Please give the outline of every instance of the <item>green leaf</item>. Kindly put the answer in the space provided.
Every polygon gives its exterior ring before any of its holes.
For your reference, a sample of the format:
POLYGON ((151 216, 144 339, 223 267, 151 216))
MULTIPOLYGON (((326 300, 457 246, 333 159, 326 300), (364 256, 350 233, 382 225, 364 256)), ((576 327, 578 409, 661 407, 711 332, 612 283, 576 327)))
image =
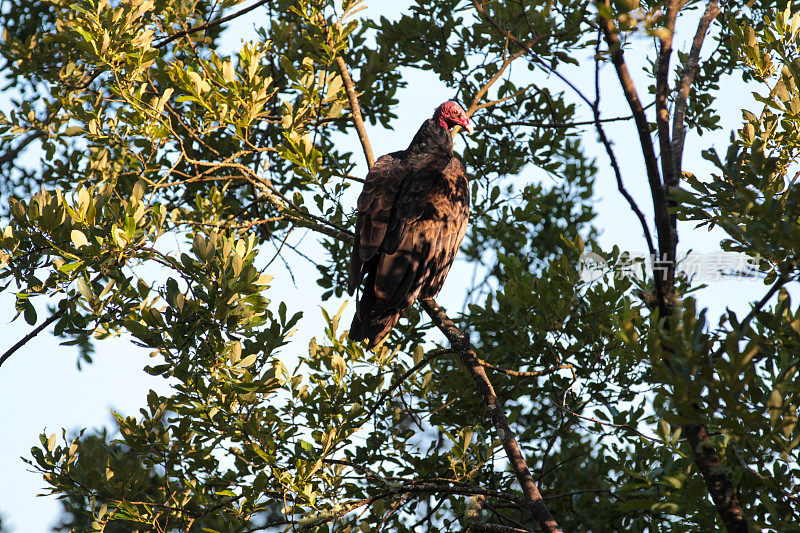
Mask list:
POLYGON ((88 245, 88 241, 84 233, 80 230, 74 229, 71 233, 71 239, 75 248, 79 248, 83 246, 88 245))

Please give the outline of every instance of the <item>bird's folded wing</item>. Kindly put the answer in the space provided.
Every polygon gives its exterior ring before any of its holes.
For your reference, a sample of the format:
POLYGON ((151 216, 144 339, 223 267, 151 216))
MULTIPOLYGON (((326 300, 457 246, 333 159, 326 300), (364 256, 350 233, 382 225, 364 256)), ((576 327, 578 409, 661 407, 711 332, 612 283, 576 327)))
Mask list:
POLYGON ((356 236, 352 252, 348 284, 348 291, 351 295, 360 283, 363 276, 363 265, 377 254, 384 240, 391 220, 393 207, 399 190, 405 175, 405 171, 400 159, 402 152, 395 152, 380 157, 371 168, 365 180, 365 184, 357 203, 356 236))
POLYGON ((465 234, 469 211, 469 201, 467 183, 461 163, 454 158, 452 164, 436 176, 414 175, 407 178, 402 187, 382 249, 384 253, 376 270, 375 293, 378 298, 386 301, 388 306, 404 307, 411 304, 417 297, 433 297, 439 292, 465 234))

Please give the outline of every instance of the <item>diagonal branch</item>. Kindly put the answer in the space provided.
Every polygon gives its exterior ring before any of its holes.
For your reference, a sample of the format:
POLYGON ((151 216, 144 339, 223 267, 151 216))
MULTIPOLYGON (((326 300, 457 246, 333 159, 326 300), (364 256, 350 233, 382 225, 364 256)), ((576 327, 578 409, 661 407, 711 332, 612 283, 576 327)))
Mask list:
MULTIPOLYGON (((735 329, 737 333, 737 341, 741 339, 749 327, 751 322, 755 317, 767 304, 771 299, 790 279, 780 275, 775 282, 758 302, 754 304, 752 309, 738 325, 735 329)), ((712 358, 715 359, 719 358, 725 350, 725 345, 723 342, 719 348, 712 353, 712 358)))
POLYGON ((458 329, 442 307, 432 299, 420 300, 420 304, 436 325, 445 335, 464 366, 472 378, 475 385, 481 395, 489 413, 493 424, 502 443, 512 469, 525 495, 524 501, 529 511, 544 532, 558 532, 562 531, 558 524, 552 516, 546 506, 504 413, 504 406, 497 396, 475 351, 471 344, 467 335, 458 329))
POLYGON ((490 16, 483 4, 482 0, 472 0, 473 6, 482 18, 489 24, 499 36, 512 42, 521 48, 530 55, 532 61, 559 79, 573 91, 578 97, 591 106, 592 104, 586 95, 573 83, 549 64, 538 56, 531 47, 542 37, 535 37, 531 44, 522 41, 508 30, 500 27, 496 21, 490 16))
POLYGON ((351 112, 367 163, 370 168, 374 165, 375 160, 362 118, 358 101, 353 82, 350 76, 348 68, 341 55, 337 55, 335 59, 336 64, 342 78, 349 101, 351 112))
POLYGON ((517 371, 500 368, 481 359, 478 359, 479 364, 484 367, 496 372, 505 374, 514 377, 522 378, 523 377, 540 377, 554 373, 564 369, 573 369, 574 367, 571 363, 561 364, 551 368, 535 371, 517 371))
MULTIPOLYGON (((627 190, 623 182, 621 170, 610 140, 607 136, 604 128, 602 125, 603 121, 600 114, 600 101, 601 97, 600 84, 600 39, 598 35, 595 51, 595 98, 594 102, 591 106, 594 118, 594 124, 599 138, 605 149, 610 161, 615 177, 618 190, 623 197, 627 202, 638 219, 642 229, 651 257, 655 257, 656 253, 650 229, 645 217, 637 203, 627 190)), ((607 122, 613 119, 606 119, 607 122)), ((632 116, 625 118, 634 118, 632 116)))
POLYGON ((77 298, 78 294, 64 301, 60 302, 58 311, 57 311, 42 323, 31 331, 0 356, 0 366, 16 352, 50 325, 62 317, 68 311, 68 302, 77 298))
MULTIPOLYGON (((511 63, 522 55, 526 53, 526 49, 523 48, 505 59, 498 70, 488 81, 475 95, 466 114, 470 117, 479 107, 480 100, 484 97, 492 85, 500 78, 511 63)), ((536 41, 531 41, 531 45, 536 41)))
POLYGON ((4 154, 0 155, 0 165, 13 161, 29 144, 44 134, 44 130, 37 130, 30 133, 17 144, 17 146, 8 149, 4 154))
POLYGON ((384 391, 374 405, 362 418, 363 422, 356 423, 356 426, 360 426, 372 417, 394 391, 398 388, 412 375, 421 368, 437 357, 445 354, 451 352, 451 350, 445 349, 442 349, 433 351, 423 358, 415 365, 394 381, 390 387, 384 391))
POLYGON ((250 6, 242 9, 232 14, 207 23, 184 30, 170 36, 152 45, 155 48, 160 48, 184 36, 209 29, 239 17, 263 5, 270 3, 272 0, 260 0, 250 6))
POLYGON ((684 70, 680 80, 674 108, 672 132, 672 151, 674 172, 672 181, 666 181, 667 186, 677 186, 680 179, 682 167, 682 156, 686 133, 685 118, 688 97, 699 66, 699 57, 706 34, 711 23, 721 11, 717 0, 709 0, 706 9, 699 22, 684 70))

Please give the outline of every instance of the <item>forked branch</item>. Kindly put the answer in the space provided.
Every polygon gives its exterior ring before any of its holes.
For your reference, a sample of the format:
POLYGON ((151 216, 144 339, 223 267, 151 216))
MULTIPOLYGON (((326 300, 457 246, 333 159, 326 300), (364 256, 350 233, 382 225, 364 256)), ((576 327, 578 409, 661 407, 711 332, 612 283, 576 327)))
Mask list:
MULTIPOLYGON (((634 83, 626 64, 621 42, 611 20, 599 15, 597 20, 608 46, 611 58, 626 100, 633 115, 640 142, 653 203, 659 255, 656 259, 660 262, 672 263, 672 267, 655 269, 655 285, 657 302, 663 316, 668 309, 671 296, 671 277, 670 272, 674 272, 674 245, 673 234, 665 190, 662 183, 648 122, 634 83)), ((604 0, 606 7, 610 9, 610 0, 604 0)))
MULTIPOLYGON (((687 64, 678 92, 674 131, 678 145, 670 137, 667 108, 669 64, 676 17, 681 5, 680 0, 670 0, 667 5, 665 30, 659 39, 660 47, 656 71, 656 122, 662 159, 663 184, 660 178, 655 153, 646 118, 634 84, 626 65, 619 35, 611 20, 599 14, 598 22, 609 48, 610 54, 626 99, 634 115, 645 161, 654 207, 659 250, 658 262, 653 262, 657 302, 667 330, 671 329, 671 301, 674 288, 674 274, 677 239, 676 217, 668 211, 675 201, 668 196, 667 187, 678 184, 679 156, 676 160, 671 153, 676 145, 682 152, 683 140, 683 124, 686 101, 696 70, 702 41, 717 8, 715 0, 711 0, 700 22, 690 55, 691 64, 687 64)), ((749 530, 738 495, 738 491, 723 468, 720 456, 703 422, 683 425, 683 432, 690 444, 693 460, 701 474, 722 521, 730 532, 743 533, 749 530)), ((691 420, 703 420, 703 414, 693 405, 694 412, 680 414, 691 420)), ((605 7, 610 8, 610 0, 604 0, 605 7)))

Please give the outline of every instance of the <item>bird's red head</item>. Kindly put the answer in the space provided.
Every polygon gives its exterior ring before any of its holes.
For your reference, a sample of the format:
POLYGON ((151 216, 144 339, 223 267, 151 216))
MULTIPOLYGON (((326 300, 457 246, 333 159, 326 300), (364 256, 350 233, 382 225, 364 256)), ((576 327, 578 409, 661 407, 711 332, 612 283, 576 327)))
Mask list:
POLYGON ((441 125, 449 130, 454 126, 459 125, 466 129, 468 133, 473 133, 473 128, 465 111, 459 104, 453 101, 447 101, 439 106, 434 113, 433 119, 441 125))

